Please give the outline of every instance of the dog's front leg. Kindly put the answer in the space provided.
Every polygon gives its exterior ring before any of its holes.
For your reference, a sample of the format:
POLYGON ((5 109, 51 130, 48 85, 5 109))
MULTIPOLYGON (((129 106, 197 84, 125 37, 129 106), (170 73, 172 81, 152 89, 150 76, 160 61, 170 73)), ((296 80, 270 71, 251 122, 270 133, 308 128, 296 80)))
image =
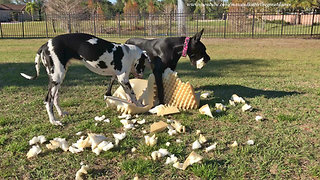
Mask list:
POLYGON ((164 71, 164 65, 161 60, 160 58, 156 58, 154 61, 154 65, 153 74, 154 74, 157 87, 157 91, 159 102, 159 104, 165 104, 164 101, 164 90, 163 86, 162 75, 164 71))
POLYGON ((136 105, 141 107, 143 106, 141 102, 138 102, 135 94, 131 86, 127 75, 127 78, 124 72, 123 74, 119 75, 117 75, 118 80, 120 84, 123 88, 127 96, 130 96, 128 97, 129 101, 130 101, 136 105))

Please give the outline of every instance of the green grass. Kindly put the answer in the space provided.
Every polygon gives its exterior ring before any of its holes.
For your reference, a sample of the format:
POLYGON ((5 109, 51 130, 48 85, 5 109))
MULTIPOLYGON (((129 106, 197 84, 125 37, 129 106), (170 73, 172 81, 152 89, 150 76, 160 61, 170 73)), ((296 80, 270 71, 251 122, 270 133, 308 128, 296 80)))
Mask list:
MULTIPOLYGON (((202 70, 196 70, 185 57, 179 61, 177 72, 180 78, 191 83, 197 92, 206 91, 214 91, 214 96, 206 100, 201 100, 201 105, 209 103, 213 112, 215 102, 224 102, 228 108, 224 113, 213 113, 214 119, 200 114, 195 109, 170 116, 170 119, 178 120, 185 126, 188 132, 171 137, 165 132, 157 134, 159 138, 157 146, 151 147, 144 145, 144 136, 141 128, 148 129, 153 122, 161 120, 165 121, 167 117, 158 117, 148 114, 139 115, 139 119, 145 118, 147 123, 136 129, 128 132, 126 139, 121 142, 119 147, 107 152, 102 152, 98 157, 88 149, 79 154, 73 154, 59 150, 50 151, 41 145, 43 151, 38 157, 28 160, 26 154, 30 148, 28 142, 33 136, 44 135, 49 140, 59 136, 65 138, 71 144, 80 138, 74 134, 80 131, 84 132, 102 133, 111 138, 113 132, 122 133, 117 111, 106 107, 103 97, 109 77, 103 77, 92 73, 79 63, 73 63, 70 67, 60 92, 61 107, 71 114, 61 119, 63 127, 51 126, 43 102, 47 89, 47 78, 43 66, 38 80, 29 81, 19 76, 20 71, 29 74, 34 73, 34 57, 37 50, 46 40, 41 38, 30 40, 0 40, 0 48, 0 179, 74 179, 76 172, 80 167, 80 161, 88 164, 90 168, 87 179, 131 179, 137 175, 141 178, 152 179, 288 179, 319 179, 320 137, 319 119, 320 85, 319 80, 320 54, 319 50, 320 40, 288 39, 204 39, 208 53, 212 59, 202 70), (152 161, 150 156, 151 152, 160 148, 166 148, 165 143, 170 142, 169 151, 177 156, 182 163, 191 151, 191 143, 198 138, 195 133, 199 128, 208 139, 210 144, 218 142, 217 149, 206 154, 203 150, 195 150, 204 157, 202 164, 195 164, 184 171, 165 165, 165 158, 156 162, 152 161), (234 107, 226 104, 234 92, 243 97, 255 110, 251 112, 241 112, 241 104, 234 107), (104 114, 111 120, 110 124, 100 122, 96 125, 94 117, 104 114), (255 121, 255 115, 263 115, 266 119, 260 122, 255 121), (240 144, 236 149, 227 146, 236 140, 240 144), (252 146, 245 145, 250 138, 256 143, 252 146), (138 148, 135 153, 130 152, 132 147, 138 148), (176 143, 177 138, 181 139, 183 143, 176 143)), ((108 39, 117 42, 124 42, 126 39, 108 39)))

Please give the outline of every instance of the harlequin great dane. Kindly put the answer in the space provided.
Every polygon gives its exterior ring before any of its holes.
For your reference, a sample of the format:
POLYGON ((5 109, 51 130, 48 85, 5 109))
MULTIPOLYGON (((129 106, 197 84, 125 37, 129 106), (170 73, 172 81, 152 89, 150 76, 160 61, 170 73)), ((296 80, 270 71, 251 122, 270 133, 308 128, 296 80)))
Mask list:
MULTIPOLYGON (((167 67, 174 71, 181 56, 186 57, 187 54, 190 59, 192 65, 196 66, 200 70, 210 59, 209 55, 206 52, 206 48, 204 44, 200 40, 204 30, 203 28, 201 31, 197 33, 192 37, 168 37, 166 38, 152 39, 132 38, 126 41, 127 44, 131 44, 136 45, 147 52, 147 54, 151 60, 152 69, 155 76, 157 88, 159 103, 164 105, 164 94, 163 89, 162 74, 167 67)), ((109 94, 111 94, 111 89, 109 89, 109 94)), ((112 80, 111 83, 112 86, 112 80)))
POLYGON ((59 105, 59 99, 58 92, 67 70, 67 66, 71 59, 81 60, 87 68, 93 72, 105 76, 112 76, 112 80, 117 79, 127 94, 129 100, 139 106, 141 106, 141 103, 137 101, 135 94, 129 82, 129 76, 131 72, 136 77, 141 78, 145 67, 145 62, 149 61, 148 56, 138 47, 134 45, 112 43, 89 34, 78 33, 68 34, 60 35, 50 40, 39 48, 35 60, 36 76, 31 76, 21 73, 22 76, 28 79, 34 79, 39 76, 40 68, 40 60, 41 60, 46 69, 49 79, 48 93, 45 99, 45 104, 47 112, 48 113, 50 122, 55 125, 62 125, 61 122, 56 119, 53 112, 53 105, 55 106, 59 115, 63 117, 66 113, 62 111, 59 105))

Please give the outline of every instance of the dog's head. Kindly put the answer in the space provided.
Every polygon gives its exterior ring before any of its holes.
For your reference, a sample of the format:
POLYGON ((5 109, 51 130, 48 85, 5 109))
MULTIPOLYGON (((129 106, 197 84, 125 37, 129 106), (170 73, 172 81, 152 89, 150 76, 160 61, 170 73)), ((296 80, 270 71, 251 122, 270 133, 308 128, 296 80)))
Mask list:
POLYGON ((206 52, 206 48, 205 46, 200 40, 204 30, 203 28, 201 31, 197 33, 192 37, 190 38, 189 45, 187 52, 190 59, 192 65, 196 66, 199 69, 201 69, 210 59, 209 55, 206 52))
POLYGON ((150 59, 148 55, 147 55, 145 51, 141 51, 140 57, 135 61, 134 66, 132 72, 132 73, 136 78, 140 78, 140 80, 143 76, 143 73, 145 69, 146 64, 150 63, 150 59))

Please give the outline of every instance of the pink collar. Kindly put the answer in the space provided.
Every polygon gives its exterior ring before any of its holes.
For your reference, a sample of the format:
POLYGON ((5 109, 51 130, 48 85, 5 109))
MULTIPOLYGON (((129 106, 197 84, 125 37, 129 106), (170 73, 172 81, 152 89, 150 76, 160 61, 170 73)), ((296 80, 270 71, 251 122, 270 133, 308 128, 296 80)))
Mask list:
POLYGON ((183 57, 186 57, 188 48, 188 44, 190 39, 190 37, 186 37, 184 43, 182 54, 183 57))

